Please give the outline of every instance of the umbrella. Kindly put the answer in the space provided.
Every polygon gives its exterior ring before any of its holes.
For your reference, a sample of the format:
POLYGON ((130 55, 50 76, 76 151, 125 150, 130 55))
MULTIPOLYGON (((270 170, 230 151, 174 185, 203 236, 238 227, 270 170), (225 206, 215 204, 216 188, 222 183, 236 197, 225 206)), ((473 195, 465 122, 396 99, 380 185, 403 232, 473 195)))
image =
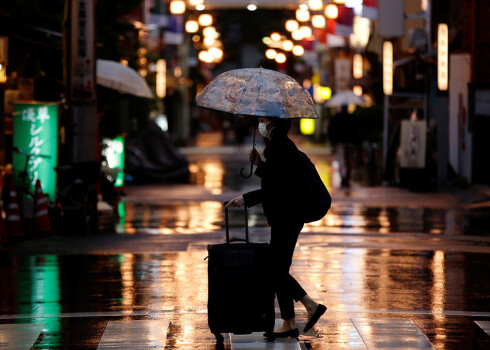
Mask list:
MULTIPOLYGON (((310 94, 299 83, 289 76, 278 72, 261 68, 247 68, 231 70, 221 74, 211 81, 196 98, 196 104, 199 106, 226 112, 236 115, 246 115, 263 117, 292 118, 318 118, 314 104, 310 94)), ((249 176, 243 175, 243 167, 241 172, 242 176, 247 178, 252 176, 253 164, 249 176)), ((253 147, 255 147, 255 131, 254 129, 253 147)))
POLYGON ((146 81, 133 69, 123 65, 118 62, 108 60, 98 59, 96 62, 96 80, 97 84, 126 93, 141 97, 149 98, 153 98, 153 95, 146 81))
POLYGON ((314 104, 310 94, 299 83, 289 76, 278 72, 262 68, 246 68, 231 70, 221 74, 208 84, 196 98, 196 105, 239 115, 247 115, 267 117, 290 118, 318 118, 314 104))
POLYGON ((340 106, 352 104, 357 105, 362 105, 366 103, 367 101, 362 97, 355 94, 351 91, 344 91, 334 94, 326 103, 326 105, 332 107, 340 107, 340 106))

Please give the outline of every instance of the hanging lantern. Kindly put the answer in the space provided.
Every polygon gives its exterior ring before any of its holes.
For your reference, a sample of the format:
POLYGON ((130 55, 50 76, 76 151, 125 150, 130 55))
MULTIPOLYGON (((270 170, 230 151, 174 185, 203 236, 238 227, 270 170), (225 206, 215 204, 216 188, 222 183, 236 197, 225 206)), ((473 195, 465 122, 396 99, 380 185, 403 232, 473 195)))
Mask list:
POLYGON ((280 63, 285 63, 286 61, 286 55, 283 53, 278 53, 275 58, 275 60, 276 62, 282 64, 280 63))
POLYGON ((285 24, 285 28, 290 32, 292 32, 298 29, 299 27, 299 23, 295 20, 287 20, 285 24))
POLYGON ((207 63, 211 63, 213 61, 213 57, 209 53, 208 51, 200 51, 198 55, 199 60, 200 60, 207 63))
POLYGON ((393 44, 389 41, 385 41, 383 44, 383 90, 386 95, 391 95, 393 92, 393 44))
POLYGON ((353 23, 353 34, 350 35, 350 42, 352 47, 358 48, 362 49, 366 47, 369 41, 370 34, 371 28, 371 23, 369 19, 358 16, 354 16, 353 23))
POLYGON ((208 51, 214 59, 215 60, 221 60, 221 59, 223 56, 223 50, 219 49, 221 48, 214 47, 210 47, 208 51))
POLYGON ((159 98, 164 98, 166 95, 166 61, 163 59, 158 59, 156 65, 156 93, 159 98))
POLYGON ((299 45, 295 45, 292 50, 292 53, 296 56, 302 56, 304 53, 304 49, 303 47, 299 45))
POLYGON ((181 0, 172 0, 170 3, 170 13, 173 14, 181 14, 185 13, 186 9, 186 6, 185 1, 181 0))
POLYGON ((338 9, 336 5, 334 4, 328 4, 325 8, 325 16, 329 19, 336 19, 338 16, 338 9))
POLYGON ((199 28, 199 25, 197 21, 193 20, 188 20, 185 25, 185 28, 186 32, 190 33, 194 33, 198 32, 199 28))
POLYGON ((208 36, 203 39, 203 43, 206 47, 210 47, 210 46, 214 45, 215 41, 214 37, 208 36))
POLYGON ((273 49, 269 49, 265 51, 266 58, 271 59, 275 59, 276 55, 277 55, 277 51, 273 49))
POLYGON ((309 0, 308 2, 308 6, 310 10, 314 11, 318 11, 322 10, 323 6, 323 1, 321 0, 309 0))
POLYGON ((310 17, 310 14, 308 10, 299 9, 297 10, 296 11, 296 19, 300 22, 305 22, 309 21, 310 17))
POLYGON ((202 14, 198 17, 198 21, 201 26, 209 26, 213 24, 213 19, 212 15, 208 14, 202 14))
POLYGON ((358 79, 362 78, 363 74, 363 59, 361 54, 354 54, 353 59, 353 77, 356 79, 358 79))
POLYGON ((270 37, 273 41, 277 41, 281 40, 281 35, 279 33, 275 32, 271 34, 270 37))
POLYGON ((308 26, 303 26, 299 28, 302 34, 303 38, 307 39, 311 37, 312 35, 312 29, 308 26))
POLYGON ((293 39, 294 40, 298 41, 303 39, 304 38, 301 30, 298 29, 298 30, 293 31, 291 35, 293 39))
POLYGON ((325 28, 326 24, 326 20, 324 16, 322 15, 314 15, 311 20, 313 28, 325 28))
POLYGON ((290 40, 285 40, 282 44, 282 46, 283 50, 287 51, 291 51, 293 49, 294 45, 294 43, 290 40))
POLYGON ((215 37, 217 33, 215 28, 211 26, 210 26, 203 29, 203 33, 204 37, 215 37))

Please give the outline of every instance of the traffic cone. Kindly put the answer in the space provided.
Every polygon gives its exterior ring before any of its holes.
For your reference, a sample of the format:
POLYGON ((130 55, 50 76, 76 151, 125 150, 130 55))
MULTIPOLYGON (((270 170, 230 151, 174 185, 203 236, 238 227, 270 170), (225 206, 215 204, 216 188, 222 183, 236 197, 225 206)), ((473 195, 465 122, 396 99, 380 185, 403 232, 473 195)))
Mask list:
POLYGON ((39 179, 36 181, 35 206, 35 223, 34 232, 44 232, 52 230, 49 217, 47 204, 46 199, 42 191, 40 180, 39 179))
POLYGON ((10 190, 9 203, 7 208, 6 223, 7 232, 11 238, 20 238, 24 236, 22 231, 21 216, 16 194, 14 181, 11 181, 10 186, 10 190))
POLYGON ((0 244, 8 243, 8 237, 7 235, 5 222, 3 218, 2 209, 2 205, 0 205, 0 244))

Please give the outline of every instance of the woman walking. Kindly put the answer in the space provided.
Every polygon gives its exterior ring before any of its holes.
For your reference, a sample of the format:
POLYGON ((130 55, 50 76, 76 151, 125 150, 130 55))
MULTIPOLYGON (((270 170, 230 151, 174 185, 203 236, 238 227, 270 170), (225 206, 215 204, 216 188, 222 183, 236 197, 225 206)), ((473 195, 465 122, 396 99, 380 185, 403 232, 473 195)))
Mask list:
POLYGON ((306 309, 308 316, 308 321, 304 328, 304 332, 310 330, 327 309, 324 305, 315 302, 289 273, 296 242, 304 224, 305 196, 306 190, 304 184, 305 179, 301 171, 297 148, 287 135, 290 125, 290 120, 285 119, 261 117, 258 130, 265 139, 266 147, 264 151, 265 162, 261 160, 259 153, 254 148, 250 151, 249 158, 257 167, 255 174, 261 178, 261 189, 241 195, 231 200, 227 206, 239 207, 245 205, 249 207, 262 203, 264 213, 271 228, 270 250, 271 256, 271 276, 279 305, 283 324, 271 334, 264 334, 275 338, 298 337, 299 331, 295 321, 294 301, 301 302, 306 309))

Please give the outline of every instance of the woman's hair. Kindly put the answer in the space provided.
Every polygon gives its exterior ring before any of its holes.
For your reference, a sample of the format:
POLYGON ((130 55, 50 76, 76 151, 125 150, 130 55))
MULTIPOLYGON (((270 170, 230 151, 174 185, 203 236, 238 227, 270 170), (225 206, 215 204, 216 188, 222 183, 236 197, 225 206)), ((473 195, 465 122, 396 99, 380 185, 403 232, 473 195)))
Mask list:
POLYGON ((273 122, 274 126, 273 132, 273 136, 286 136, 291 126, 291 120, 289 119, 275 118, 270 118, 273 122))

